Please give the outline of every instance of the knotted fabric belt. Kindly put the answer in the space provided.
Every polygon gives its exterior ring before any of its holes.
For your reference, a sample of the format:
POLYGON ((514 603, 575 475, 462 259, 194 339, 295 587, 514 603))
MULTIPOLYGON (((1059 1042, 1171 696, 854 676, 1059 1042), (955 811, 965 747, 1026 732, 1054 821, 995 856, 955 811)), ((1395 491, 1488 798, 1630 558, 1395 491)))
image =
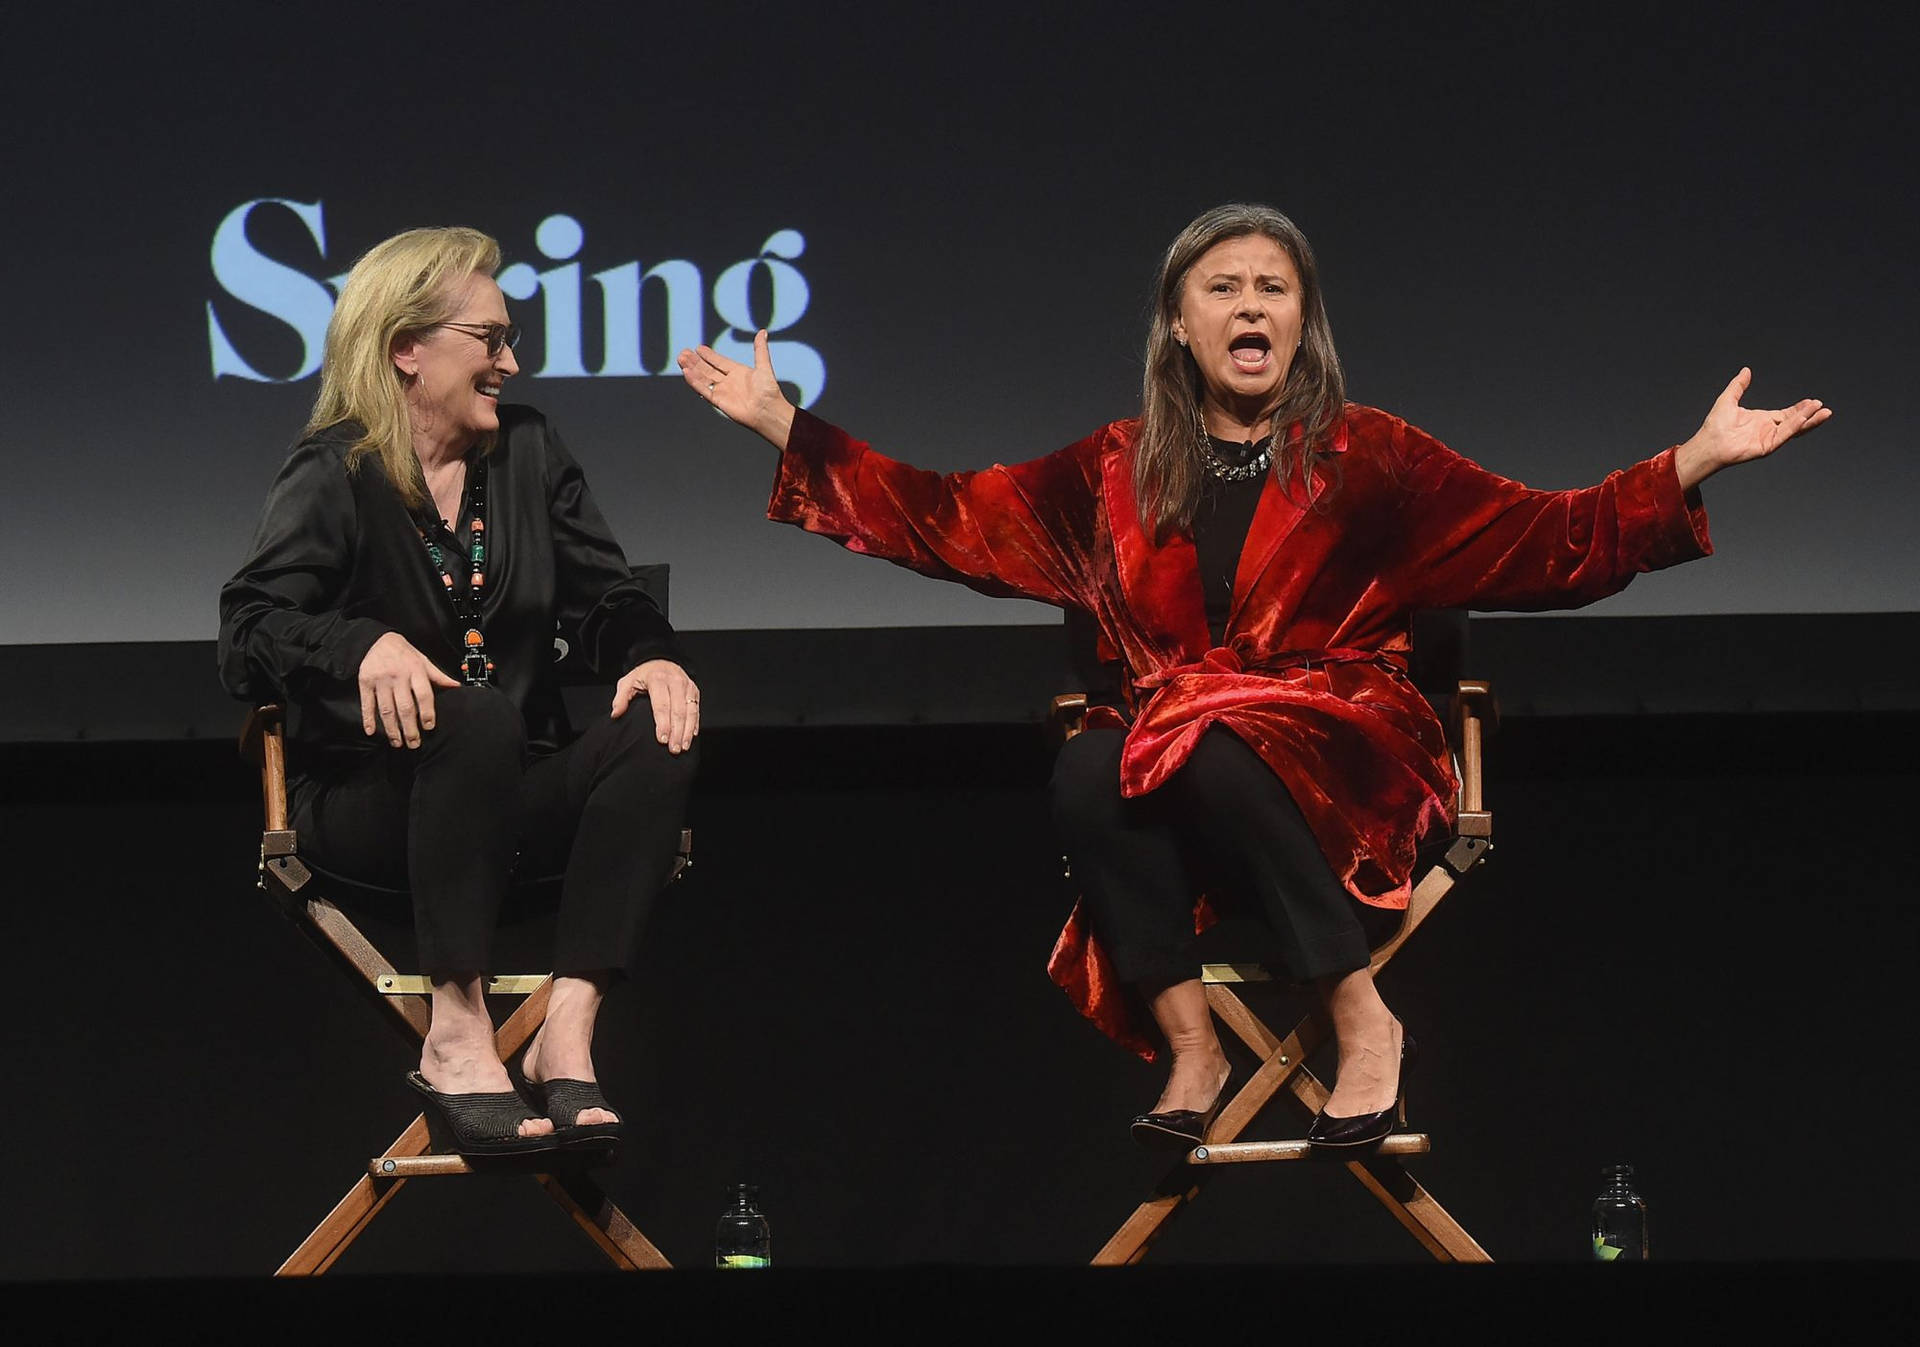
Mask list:
POLYGON ((1342 664, 1368 663, 1406 677, 1405 657, 1394 652, 1341 648, 1276 652, 1262 656, 1251 669, 1235 650, 1222 647, 1207 651, 1200 660, 1147 673, 1133 683, 1138 712, 1129 730, 1121 761, 1121 794, 1129 799, 1153 791, 1178 769, 1211 723, 1224 718, 1231 723, 1249 709, 1300 696, 1334 693, 1322 672, 1322 687, 1314 686, 1314 668, 1342 664), (1275 683, 1290 684, 1283 693, 1275 683))

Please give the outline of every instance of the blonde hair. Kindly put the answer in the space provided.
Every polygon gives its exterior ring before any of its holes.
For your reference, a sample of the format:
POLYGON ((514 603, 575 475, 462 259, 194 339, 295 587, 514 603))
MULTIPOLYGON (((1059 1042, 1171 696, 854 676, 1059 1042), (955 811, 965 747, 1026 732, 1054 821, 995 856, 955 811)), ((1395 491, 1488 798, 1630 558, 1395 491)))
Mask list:
POLYGON ((1187 274, 1205 252, 1228 239, 1259 235, 1281 246, 1293 260, 1301 285, 1302 341, 1272 412, 1272 465, 1284 488, 1292 477, 1306 485, 1312 462, 1345 412, 1345 379, 1326 315, 1313 253, 1304 235, 1288 217, 1269 206, 1237 203, 1216 207, 1193 220, 1169 245, 1158 275, 1145 355, 1141 429, 1133 463, 1134 486, 1143 523, 1156 541, 1190 528, 1203 486, 1197 433, 1202 397, 1202 377, 1193 356, 1173 336, 1187 274), (1298 423, 1302 434, 1290 440, 1287 432, 1298 423))
POLYGON ((498 242, 480 231, 459 227, 409 229, 374 246, 353 265, 342 289, 327 330, 320 387, 305 433, 310 434, 347 422, 357 423, 362 434, 347 450, 348 471, 358 471, 367 457, 377 456, 399 495, 410 508, 420 505, 427 493, 413 445, 403 376, 392 361, 393 345, 401 338, 455 318, 462 282, 476 273, 490 276, 502 262, 498 242))

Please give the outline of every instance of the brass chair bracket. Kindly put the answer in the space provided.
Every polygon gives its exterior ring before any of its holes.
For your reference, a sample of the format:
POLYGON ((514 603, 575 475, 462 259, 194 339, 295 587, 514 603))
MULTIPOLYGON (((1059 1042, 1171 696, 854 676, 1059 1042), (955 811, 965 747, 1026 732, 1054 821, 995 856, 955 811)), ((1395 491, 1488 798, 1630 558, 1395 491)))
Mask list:
MULTIPOLYGON (((423 974, 382 974, 374 980, 376 989, 384 995, 429 995, 432 990, 431 979, 423 974)), ((484 990, 487 994, 504 995, 529 995, 548 979, 548 974, 524 974, 520 975, 500 975, 488 978, 484 990)))
POLYGON ((1491 851, 1491 844, 1483 837, 1461 835, 1448 849, 1443 858, 1444 863, 1456 875, 1464 875, 1491 851))
POLYGON ((1215 985, 1274 981, 1272 975, 1260 964, 1209 963, 1202 966, 1201 979, 1203 983, 1215 985))
POLYGON ((297 851, 297 833, 292 830, 270 830, 262 833, 261 851, 263 858, 295 855, 297 851))
POLYGON ((285 896, 293 896, 311 880, 311 874, 298 857, 290 854, 262 861, 263 872, 271 874, 275 882, 285 896))

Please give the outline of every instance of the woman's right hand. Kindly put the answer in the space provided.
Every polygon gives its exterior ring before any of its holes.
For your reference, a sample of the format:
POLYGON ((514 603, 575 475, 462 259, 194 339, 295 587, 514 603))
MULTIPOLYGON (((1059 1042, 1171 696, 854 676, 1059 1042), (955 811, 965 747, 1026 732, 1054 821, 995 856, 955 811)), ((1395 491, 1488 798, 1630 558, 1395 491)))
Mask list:
POLYGON ((783 452, 787 445, 795 411, 781 390, 770 359, 767 333, 763 328, 754 337, 754 363, 750 368, 728 358, 706 345, 680 351, 677 361, 689 386, 724 416, 746 426, 783 452))
POLYGON ((371 737, 382 726, 392 747, 419 748, 423 732, 435 727, 433 687, 457 688, 460 683, 444 673, 397 632, 388 632, 376 641, 363 659, 358 672, 363 729, 371 737))

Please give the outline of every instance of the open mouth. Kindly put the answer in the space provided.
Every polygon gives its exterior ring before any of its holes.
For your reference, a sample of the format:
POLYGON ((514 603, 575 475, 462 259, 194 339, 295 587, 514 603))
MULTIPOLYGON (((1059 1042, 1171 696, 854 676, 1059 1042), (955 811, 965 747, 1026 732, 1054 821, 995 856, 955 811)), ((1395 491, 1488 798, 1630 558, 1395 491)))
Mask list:
POLYGON ((1251 373, 1263 371, 1271 361, 1271 343, 1269 337, 1259 333, 1245 333, 1233 339, 1228 346, 1229 354, 1237 369, 1251 373))
POLYGON ((496 379, 484 379, 476 383, 476 389, 482 396, 497 400, 500 394, 503 381, 496 379))

